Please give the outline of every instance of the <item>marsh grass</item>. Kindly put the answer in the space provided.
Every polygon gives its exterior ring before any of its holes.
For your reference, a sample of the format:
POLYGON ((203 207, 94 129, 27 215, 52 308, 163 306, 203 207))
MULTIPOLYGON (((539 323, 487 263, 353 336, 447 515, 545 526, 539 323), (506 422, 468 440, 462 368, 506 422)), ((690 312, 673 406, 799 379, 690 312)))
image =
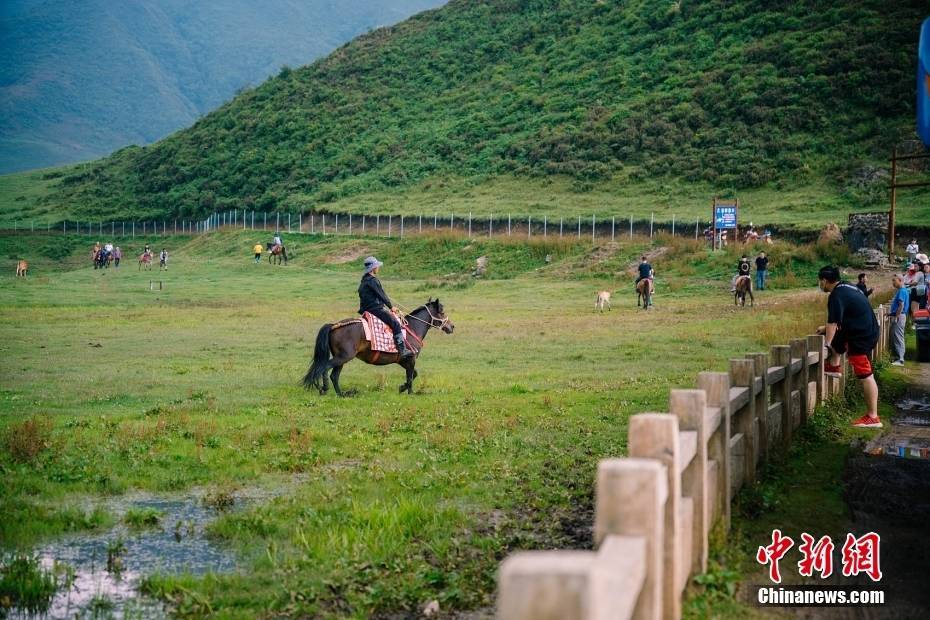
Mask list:
POLYGON ((16 607, 35 614, 41 614, 47 610, 53 597, 59 586, 58 579, 54 571, 43 568, 39 559, 33 556, 20 554, 13 554, 0 558, 0 612, 5 608, 16 607))

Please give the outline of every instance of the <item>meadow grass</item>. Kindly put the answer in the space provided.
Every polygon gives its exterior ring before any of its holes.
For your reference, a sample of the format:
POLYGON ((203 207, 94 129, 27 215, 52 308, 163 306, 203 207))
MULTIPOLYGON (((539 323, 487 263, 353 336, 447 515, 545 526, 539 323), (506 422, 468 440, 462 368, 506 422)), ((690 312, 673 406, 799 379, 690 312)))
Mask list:
MULTIPOLYGON (((727 359, 803 333, 812 314, 821 319, 826 299, 811 287, 759 293, 756 309, 736 309, 727 290, 738 247, 718 254, 669 242, 668 257, 655 260, 660 277, 654 310, 637 310, 628 270, 650 241, 602 244, 538 241, 528 244, 441 236, 398 240, 287 235, 295 260, 285 268, 252 263, 250 248, 258 235, 243 231, 153 241, 173 252, 168 272, 139 272, 132 260, 119 270, 95 271, 86 264, 87 237, 61 238, 62 259, 44 259, 26 281, 0 277, 0 375, 0 430, 8 436, 30 419, 48 421, 47 437, 25 462, 5 448, 0 453, 0 547, 26 549, 45 536, 113 522, 94 504, 131 489, 171 493, 199 487, 234 496, 237 488, 293 486, 294 490, 243 510, 224 513, 209 526, 209 535, 239 551, 243 571, 200 578, 151 575, 144 587, 184 609, 247 618, 261 612, 342 617, 414 611, 428 600, 438 599, 443 609, 472 609, 492 605, 496 567, 507 553, 520 548, 590 547, 594 476, 597 459, 625 454, 627 419, 634 413, 665 410, 670 387, 692 387, 697 371, 727 369, 727 359), (392 297, 409 308, 438 295, 457 327, 454 334, 429 333, 412 396, 400 396, 401 369, 350 363, 343 374, 342 386, 359 390, 351 399, 307 392, 300 385, 319 325, 355 315, 360 261, 370 252, 385 260, 384 281, 392 297), (461 281, 481 254, 490 258, 489 276, 467 287, 432 287, 436 278, 461 281), (596 290, 617 290, 613 312, 593 312, 596 290), (162 279, 165 289, 149 291, 150 279, 162 279)), ((800 282, 809 280, 827 249, 783 247, 800 282)), ((3 235, 0 254, 29 251, 30 241, 3 235)), ((129 256, 143 241, 119 240, 129 256)))

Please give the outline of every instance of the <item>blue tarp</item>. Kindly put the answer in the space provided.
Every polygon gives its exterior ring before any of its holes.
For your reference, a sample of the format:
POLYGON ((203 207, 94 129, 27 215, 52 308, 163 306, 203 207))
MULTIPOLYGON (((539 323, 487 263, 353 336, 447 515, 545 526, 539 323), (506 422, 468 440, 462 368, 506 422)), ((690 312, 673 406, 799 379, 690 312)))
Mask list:
POLYGON ((930 147, 930 17, 922 23, 918 55, 917 86, 917 131, 924 144, 930 147))

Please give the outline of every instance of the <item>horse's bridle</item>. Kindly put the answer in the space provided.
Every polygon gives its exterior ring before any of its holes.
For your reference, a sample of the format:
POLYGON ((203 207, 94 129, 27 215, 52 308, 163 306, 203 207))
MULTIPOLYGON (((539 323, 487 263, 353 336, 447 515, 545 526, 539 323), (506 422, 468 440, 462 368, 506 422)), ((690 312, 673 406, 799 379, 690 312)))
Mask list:
POLYGON ((431 327, 441 329, 451 320, 448 316, 444 317, 436 317, 431 311, 428 304, 427 304, 422 307, 426 309, 431 321, 424 320, 410 313, 407 318, 414 319, 430 326, 431 327))

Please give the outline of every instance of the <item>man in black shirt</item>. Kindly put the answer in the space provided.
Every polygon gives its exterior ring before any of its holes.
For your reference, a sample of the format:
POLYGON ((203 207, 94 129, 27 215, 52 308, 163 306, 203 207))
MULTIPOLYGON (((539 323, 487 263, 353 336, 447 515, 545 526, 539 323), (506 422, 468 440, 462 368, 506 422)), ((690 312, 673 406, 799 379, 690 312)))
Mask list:
POLYGON ((361 281, 358 291, 360 302, 359 315, 367 311, 377 317, 390 326, 393 332, 393 338, 401 360, 411 358, 414 354, 406 348, 403 336, 403 328, 395 315, 396 309, 386 294, 379 280, 376 276, 383 263, 371 256, 365 259, 365 273, 361 281), (391 308, 390 312, 386 307, 391 308))
POLYGON ((767 267, 769 260, 765 252, 760 252, 755 260, 756 270, 756 288, 759 290, 764 290, 767 278, 767 267))
POLYGON ((873 293, 873 289, 868 287, 866 280, 867 274, 861 272, 858 276, 858 281, 856 286, 867 298, 873 293))
POLYGON ((825 266, 819 272, 818 276, 820 289, 829 294, 827 323, 823 330, 827 347, 830 354, 824 365, 826 375, 837 377, 841 376, 841 355, 845 353, 856 376, 862 383, 867 409, 866 414, 853 422, 853 426, 864 428, 882 428, 878 413, 878 387, 874 377, 869 357, 879 338, 879 328, 872 307, 860 290, 847 282, 841 282, 839 271, 835 266, 825 266))

